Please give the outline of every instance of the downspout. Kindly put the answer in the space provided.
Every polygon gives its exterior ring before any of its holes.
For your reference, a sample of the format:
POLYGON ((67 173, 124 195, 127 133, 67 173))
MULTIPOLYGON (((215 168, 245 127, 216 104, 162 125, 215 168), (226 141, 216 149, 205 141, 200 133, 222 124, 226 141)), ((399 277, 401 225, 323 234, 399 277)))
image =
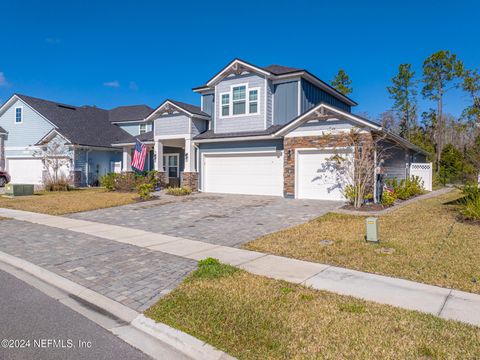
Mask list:
POLYGON ((201 184, 200 172, 200 151, 198 146, 193 142, 193 146, 196 150, 196 163, 195 170, 198 174, 198 190, 201 191, 201 187, 200 184, 203 188, 203 184, 201 184))
POLYGON ((373 190, 374 202, 375 204, 379 203, 377 201, 377 150, 375 146, 374 155, 374 188, 373 190))
POLYGON ((85 173, 86 182, 87 187, 89 184, 89 166, 88 162, 89 158, 88 154, 93 150, 89 149, 86 152, 86 159, 85 168, 86 174, 85 173))

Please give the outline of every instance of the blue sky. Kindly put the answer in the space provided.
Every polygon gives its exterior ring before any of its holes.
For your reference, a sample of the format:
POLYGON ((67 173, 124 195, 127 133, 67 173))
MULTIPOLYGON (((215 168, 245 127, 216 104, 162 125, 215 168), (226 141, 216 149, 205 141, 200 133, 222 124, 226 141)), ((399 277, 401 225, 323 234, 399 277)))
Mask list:
MULTIPOLYGON (((0 25, 0 101, 5 101, 15 92, 76 105, 90 104, 106 108, 130 104, 146 104, 155 107, 168 98, 199 104, 199 97, 190 88, 202 84, 235 57, 260 65, 279 64, 307 69, 329 83, 339 68, 344 68, 353 80, 354 92, 351 97, 359 103, 354 112, 368 112, 372 118, 392 107, 385 88, 401 63, 412 63, 420 76, 422 60, 437 50, 447 49, 455 53, 471 68, 480 67, 480 28, 478 24, 479 2, 471 1, 301 1, 183 1, 24 1, 5 2, 2 6, 2 21, 0 25)), ((467 103, 467 96, 457 90, 447 94, 445 105, 447 111, 458 116, 467 103)), ((421 101, 422 110, 434 105, 421 101)))

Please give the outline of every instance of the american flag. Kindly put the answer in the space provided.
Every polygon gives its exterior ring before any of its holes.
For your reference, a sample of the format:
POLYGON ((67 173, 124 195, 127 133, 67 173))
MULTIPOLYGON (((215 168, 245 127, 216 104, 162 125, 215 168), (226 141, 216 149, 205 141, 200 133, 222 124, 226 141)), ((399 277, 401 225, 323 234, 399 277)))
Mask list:
POLYGON ((140 171, 144 171, 145 162, 147 151, 147 146, 141 143, 140 141, 136 140, 135 149, 131 165, 133 167, 140 171))

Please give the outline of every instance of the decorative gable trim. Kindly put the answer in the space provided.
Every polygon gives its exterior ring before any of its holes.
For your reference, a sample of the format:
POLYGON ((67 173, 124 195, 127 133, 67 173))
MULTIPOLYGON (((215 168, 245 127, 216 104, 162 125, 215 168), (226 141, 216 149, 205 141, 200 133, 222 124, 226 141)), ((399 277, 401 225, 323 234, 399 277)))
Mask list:
POLYGON ((216 84, 219 80, 232 74, 236 75, 240 75, 245 72, 253 72, 258 73, 264 76, 269 76, 272 74, 267 71, 256 66, 239 59, 235 59, 232 61, 205 84, 207 85, 193 90, 205 90, 216 84))
POLYGON ((163 103, 148 116, 148 117, 142 121, 146 122, 154 120, 156 116, 169 115, 180 113, 183 113, 192 118, 193 117, 201 119, 210 120, 210 118, 202 115, 194 114, 169 100, 167 100, 163 103))
POLYGON ((65 136, 56 129, 53 129, 50 131, 45 135, 35 144, 36 146, 43 145, 47 143, 52 140, 55 136, 59 136, 63 138, 67 142, 71 144, 71 141, 65 136))

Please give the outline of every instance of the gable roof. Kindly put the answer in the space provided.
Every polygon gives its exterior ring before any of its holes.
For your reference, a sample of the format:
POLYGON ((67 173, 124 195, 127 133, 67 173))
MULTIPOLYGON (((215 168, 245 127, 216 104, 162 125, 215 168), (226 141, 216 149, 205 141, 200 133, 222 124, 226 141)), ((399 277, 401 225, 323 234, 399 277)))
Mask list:
POLYGON ((111 144, 125 137, 126 132, 109 121, 109 111, 91 106, 83 106, 79 107, 50 101, 19 94, 14 94, 55 126, 57 132, 63 136, 74 145, 78 145, 98 147, 111 147, 111 144))
POLYGON ((168 112, 174 109, 179 110, 177 111, 185 112, 188 116, 193 117, 199 117, 209 119, 212 117, 210 115, 202 111, 200 107, 190 104, 174 100, 167 99, 147 116, 145 119, 145 121, 151 120, 152 117, 163 109, 168 112))
POLYGON ((146 105, 133 105, 129 106, 120 106, 113 109, 109 110, 109 120, 112 122, 118 122, 133 121, 138 120, 140 121, 146 118, 153 110, 152 108, 146 105))
POLYGON ((278 78, 294 76, 299 76, 311 82, 333 96, 352 106, 358 105, 357 103, 327 83, 317 77, 305 69, 295 68, 276 64, 263 67, 258 66, 237 58, 236 58, 216 74, 208 81, 204 85, 193 88, 193 91, 201 91, 210 90, 214 83, 220 79, 225 74, 233 69, 239 72, 250 70, 256 72, 275 78, 278 78))

